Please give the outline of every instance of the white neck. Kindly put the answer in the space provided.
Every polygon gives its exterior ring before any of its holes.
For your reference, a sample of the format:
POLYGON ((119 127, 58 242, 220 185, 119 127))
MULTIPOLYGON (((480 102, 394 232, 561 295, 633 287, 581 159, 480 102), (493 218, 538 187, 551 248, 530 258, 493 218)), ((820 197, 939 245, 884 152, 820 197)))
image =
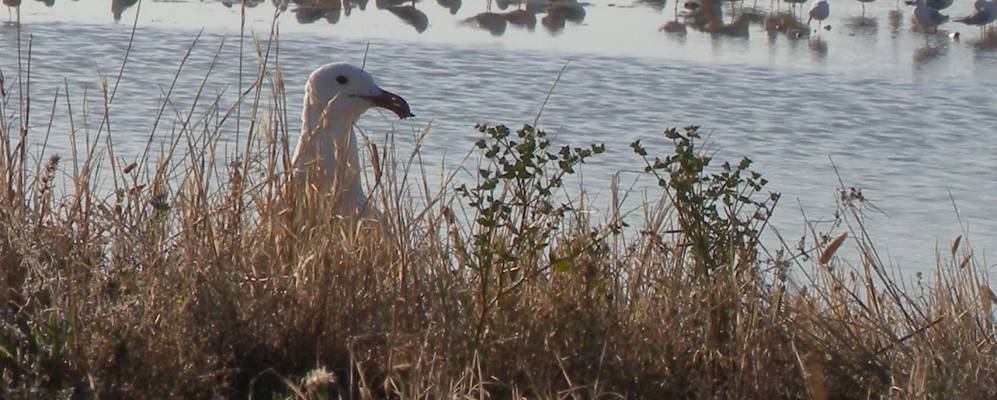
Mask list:
POLYGON ((337 201, 341 206, 358 209, 365 200, 360 183, 360 170, 357 140, 351 128, 360 115, 338 115, 327 112, 336 98, 325 104, 320 104, 316 97, 306 94, 302 116, 302 132, 292 160, 292 166, 297 179, 305 178, 307 183, 317 186, 321 192, 336 193, 337 201))

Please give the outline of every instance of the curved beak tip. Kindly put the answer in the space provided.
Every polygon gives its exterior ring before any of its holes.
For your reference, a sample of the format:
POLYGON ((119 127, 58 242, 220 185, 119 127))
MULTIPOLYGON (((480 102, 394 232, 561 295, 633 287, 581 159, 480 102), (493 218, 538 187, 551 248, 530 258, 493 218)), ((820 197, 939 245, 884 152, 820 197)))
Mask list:
POLYGON ((402 97, 382 89, 380 95, 370 98, 370 99, 375 106, 387 109, 393 112, 401 119, 411 118, 415 116, 411 111, 409 105, 402 97))

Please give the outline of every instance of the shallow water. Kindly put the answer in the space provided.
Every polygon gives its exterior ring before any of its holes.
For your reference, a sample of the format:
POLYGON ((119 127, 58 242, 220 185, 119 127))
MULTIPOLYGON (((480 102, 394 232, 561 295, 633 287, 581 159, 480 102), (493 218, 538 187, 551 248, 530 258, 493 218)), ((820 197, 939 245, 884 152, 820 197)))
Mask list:
MULTIPOLYGON (((924 271, 933 265, 936 245, 942 248, 962 230, 952 200, 979 256, 994 247, 997 231, 997 175, 996 91, 997 49, 979 45, 977 28, 950 23, 941 29, 961 32, 962 39, 954 42, 944 33, 927 37, 910 29, 910 9, 884 0, 869 4, 863 20, 858 1, 832 2, 831 29, 801 40, 767 33, 760 25, 750 25, 748 37, 715 36, 690 30, 684 37, 662 33, 657 28, 673 17, 672 2, 660 9, 653 5, 597 2, 588 6, 582 23, 568 22, 556 33, 539 23, 534 31, 508 26, 500 37, 460 22, 487 9, 486 2, 464 2, 455 17, 434 2, 417 3, 429 22, 422 32, 372 3, 330 25, 325 18, 311 24, 299 24, 292 13, 282 15, 280 61, 288 87, 289 115, 297 115, 304 76, 314 67, 332 61, 362 62, 366 44, 371 43, 366 65, 384 87, 407 98, 418 118, 398 122, 388 114, 370 112, 359 124, 377 138, 392 125, 403 137, 433 121, 422 153, 430 169, 453 168, 475 139, 474 122, 531 123, 560 69, 568 65, 543 113, 541 125, 561 141, 577 145, 603 141, 609 151, 583 170, 588 192, 605 202, 611 174, 622 170, 621 182, 630 183, 641 165, 627 145, 638 138, 658 154, 668 149, 659 132, 668 126, 702 125, 720 159, 751 158, 783 198, 773 223, 792 242, 803 232, 801 209, 811 218, 830 218, 838 181, 830 159, 836 164, 846 186, 855 186, 886 214, 870 212, 867 223, 883 252, 909 271, 924 271)), ((134 47, 110 114, 117 155, 132 159, 143 149, 155 115, 182 56, 200 28, 206 29, 173 96, 177 110, 187 110, 223 35, 230 34, 204 94, 224 96, 221 104, 228 107, 238 90, 239 6, 227 8, 218 3, 148 3, 141 4, 134 47)), ((114 81, 138 7, 127 8, 115 24, 106 4, 61 1, 49 9, 42 2, 25 1, 21 13, 24 41, 32 34, 32 103, 35 133, 44 132, 53 95, 66 78, 76 108, 85 89, 98 102, 97 71, 114 81)), ((0 24, 0 65, 10 85, 16 81, 15 26, 0 24)), ((49 152, 69 153, 65 105, 56 110, 49 152)), ((247 29, 265 37, 275 8, 266 3, 247 10, 247 29)), ((955 16, 968 13, 972 2, 964 1, 946 11, 955 16)), ((174 124, 170 112, 162 124, 174 124)))

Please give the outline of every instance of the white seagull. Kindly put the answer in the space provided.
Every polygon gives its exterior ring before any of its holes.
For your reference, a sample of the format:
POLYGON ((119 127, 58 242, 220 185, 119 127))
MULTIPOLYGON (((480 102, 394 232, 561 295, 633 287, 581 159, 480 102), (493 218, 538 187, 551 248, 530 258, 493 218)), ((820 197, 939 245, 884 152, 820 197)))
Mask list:
POLYGON ((352 65, 341 63, 335 63, 322 66, 313 71, 307 80, 303 102, 301 134, 292 158, 292 171, 296 190, 301 190, 307 185, 317 187, 320 194, 331 194, 335 202, 332 206, 343 216, 373 216, 378 213, 370 206, 361 186, 357 139, 353 132, 353 126, 363 113, 372 107, 380 107, 390 110, 402 119, 414 116, 405 100, 399 96, 380 88, 370 74, 352 65))
POLYGON ((826 0, 818 0, 813 3, 809 11, 809 17, 807 22, 808 26, 812 20, 817 20, 819 24, 818 27, 818 32, 820 29, 823 21, 829 16, 830 10, 829 5, 826 0))

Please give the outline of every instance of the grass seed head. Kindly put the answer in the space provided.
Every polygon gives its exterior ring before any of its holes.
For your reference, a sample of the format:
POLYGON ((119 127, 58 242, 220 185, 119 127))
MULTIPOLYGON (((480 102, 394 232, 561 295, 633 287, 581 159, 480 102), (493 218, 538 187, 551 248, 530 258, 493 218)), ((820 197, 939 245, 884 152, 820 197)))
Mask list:
POLYGON ((847 237, 847 232, 842 232, 832 240, 829 243, 825 248, 820 254, 819 260, 819 264, 823 265, 827 265, 835 253, 847 237))

